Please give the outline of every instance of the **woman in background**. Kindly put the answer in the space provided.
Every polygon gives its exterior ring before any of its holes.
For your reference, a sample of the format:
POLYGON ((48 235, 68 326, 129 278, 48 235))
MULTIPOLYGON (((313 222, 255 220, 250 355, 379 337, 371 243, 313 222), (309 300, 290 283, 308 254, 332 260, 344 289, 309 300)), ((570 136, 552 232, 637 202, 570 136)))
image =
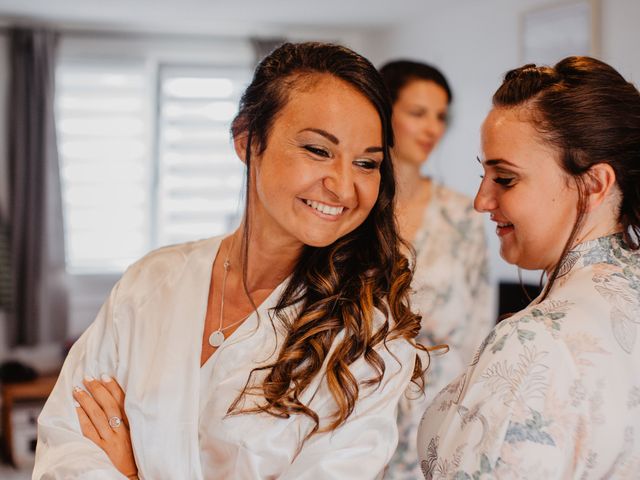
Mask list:
POLYGON ((425 414, 420 430, 418 446, 426 479, 508 478, 529 479, 636 479, 640 471, 640 348, 637 329, 640 321, 640 92, 609 65, 588 57, 568 57, 552 67, 524 66, 509 72, 493 98, 493 107, 482 126, 482 162, 485 174, 474 202, 479 211, 488 212, 496 223, 503 259, 524 269, 545 269, 548 280, 542 294, 523 310, 498 324, 482 345, 469 369, 440 393, 425 414))
POLYGON ((448 188, 421 173, 421 169, 445 133, 452 96, 448 82, 440 71, 427 64, 404 60, 387 63, 380 70, 391 96, 393 107, 392 121, 395 139, 392 155, 398 185, 397 214, 401 236, 412 244, 416 254, 411 305, 423 316, 418 341, 426 345, 448 344, 449 352, 445 355, 432 355, 424 394, 411 387, 400 401, 398 416, 399 445, 385 476, 391 479, 415 479, 421 475, 415 445, 418 424, 425 409, 436 393, 463 370, 472 358, 474 351, 493 325, 493 290, 489 283, 487 250, 482 216, 474 211, 471 199, 448 188))
POLYGON ((411 273, 407 259, 402 255, 394 217, 395 180, 388 150, 392 143, 391 108, 381 76, 366 59, 345 48, 328 44, 283 44, 260 63, 244 95, 231 129, 237 154, 247 167, 246 208, 242 226, 230 235, 158 249, 129 268, 114 289, 96 319, 71 350, 55 388, 40 417, 34 479, 101 478, 196 479, 374 479, 392 456, 397 441, 396 404, 412 378, 420 381, 421 366, 413 340, 419 329, 419 318, 407 307, 411 273))

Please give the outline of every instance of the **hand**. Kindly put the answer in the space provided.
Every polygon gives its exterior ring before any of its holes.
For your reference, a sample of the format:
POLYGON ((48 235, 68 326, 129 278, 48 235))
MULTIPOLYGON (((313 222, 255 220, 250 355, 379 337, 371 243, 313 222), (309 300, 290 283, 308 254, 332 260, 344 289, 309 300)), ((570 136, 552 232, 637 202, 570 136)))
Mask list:
POLYGON ((74 387, 73 396, 76 401, 76 410, 83 435, 104 450, 115 467, 124 475, 131 479, 137 479, 137 466, 135 462, 128 423, 124 408, 125 393, 115 380, 103 374, 101 381, 87 376, 83 382, 89 394, 80 387, 74 387))

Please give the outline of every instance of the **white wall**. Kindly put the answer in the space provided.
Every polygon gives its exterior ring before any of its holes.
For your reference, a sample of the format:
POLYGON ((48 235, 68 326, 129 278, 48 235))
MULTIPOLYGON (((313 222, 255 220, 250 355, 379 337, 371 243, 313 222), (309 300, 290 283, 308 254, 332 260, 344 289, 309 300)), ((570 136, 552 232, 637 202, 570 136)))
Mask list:
POLYGON ((636 0, 603 0, 601 11, 602 38, 601 43, 601 58, 619 70, 623 76, 640 88, 640 55, 638 50, 640 46, 640 3, 636 0))
MULTIPOLYGON (((452 187, 469 195, 474 195, 479 183, 480 168, 475 159, 479 152, 479 128, 490 107, 491 98, 506 71, 521 65, 519 36, 521 15, 526 11, 555 3, 547 0, 486 0, 479 2, 472 0, 460 0, 455 2, 444 2, 424 12, 424 17, 409 20, 383 35, 375 35, 362 51, 377 64, 399 57, 412 58, 432 63, 441 68, 450 81, 454 94, 452 124, 444 140, 429 162, 428 171, 452 187)), ((601 58, 610 63, 629 78, 640 82, 640 57, 637 52, 640 41, 640 3, 635 0, 601 0, 601 58)), ((507 264, 498 256, 498 241, 491 224, 487 220, 487 229, 492 257, 492 276, 496 279, 517 280, 517 268, 507 264)), ((524 279, 534 282, 539 280, 540 272, 524 272, 524 279)))

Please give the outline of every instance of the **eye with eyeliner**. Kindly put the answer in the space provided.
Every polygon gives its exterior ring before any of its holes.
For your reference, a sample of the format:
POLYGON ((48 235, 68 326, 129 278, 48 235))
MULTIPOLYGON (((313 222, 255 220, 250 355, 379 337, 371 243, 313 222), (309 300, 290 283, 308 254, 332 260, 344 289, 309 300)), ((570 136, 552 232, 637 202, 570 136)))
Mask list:
POLYGON ((354 164, 366 170, 376 170, 380 168, 380 164, 381 162, 369 159, 359 159, 355 161, 354 160, 354 164))
POLYGON ((329 151, 326 148, 315 145, 308 144, 304 144, 306 145, 303 145, 303 149, 312 154, 319 157, 325 158, 329 158, 331 155, 329 151))
POLYGON ((496 184, 497 184, 504 187, 511 187, 513 186, 512 182, 516 179, 513 177, 505 177, 497 176, 492 179, 496 184))

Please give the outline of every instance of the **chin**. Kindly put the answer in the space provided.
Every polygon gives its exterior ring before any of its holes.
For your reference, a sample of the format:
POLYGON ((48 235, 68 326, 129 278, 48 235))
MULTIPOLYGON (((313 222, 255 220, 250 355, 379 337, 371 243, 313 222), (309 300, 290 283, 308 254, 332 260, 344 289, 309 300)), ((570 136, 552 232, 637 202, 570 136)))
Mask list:
POLYGON ((306 236, 300 239, 304 245, 312 247, 319 248, 327 247, 332 244, 342 237, 327 236, 323 236, 319 235, 317 236, 306 236))
POLYGON ((540 270, 546 268, 539 262, 539 258, 524 258, 520 255, 511 254, 501 251, 500 253, 502 258, 508 263, 512 265, 515 265, 520 268, 526 270, 540 270))
POLYGON ((511 265, 515 265, 521 268, 525 268, 522 263, 522 259, 514 252, 501 248, 500 253, 501 258, 511 265))
POLYGON ((332 244, 336 240, 332 241, 322 241, 308 240, 303 242, 305 246, 307 246, 317 248, 323 248, 328 246, 332 244))
POLYGON ((413 159, 413 162, 415 165, 422 166, 427 160, 430 152, 426 154, 423 153, 425 152, 421 152, 421 154, 413 159))

